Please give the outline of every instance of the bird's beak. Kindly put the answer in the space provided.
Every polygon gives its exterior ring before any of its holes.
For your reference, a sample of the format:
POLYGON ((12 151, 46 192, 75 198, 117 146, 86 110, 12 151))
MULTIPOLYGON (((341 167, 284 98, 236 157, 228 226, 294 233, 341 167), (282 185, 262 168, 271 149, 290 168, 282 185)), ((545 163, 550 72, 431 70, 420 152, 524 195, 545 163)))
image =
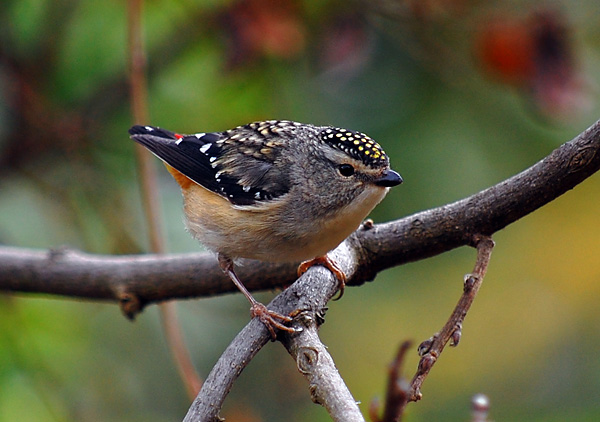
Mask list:
POLYGON ((403 181, 402 177, 396 172, 388 168, 378 179, 376 179, 374 183, 378 186, 387 187, 391 187, 396 186, 402 183, 403 181))

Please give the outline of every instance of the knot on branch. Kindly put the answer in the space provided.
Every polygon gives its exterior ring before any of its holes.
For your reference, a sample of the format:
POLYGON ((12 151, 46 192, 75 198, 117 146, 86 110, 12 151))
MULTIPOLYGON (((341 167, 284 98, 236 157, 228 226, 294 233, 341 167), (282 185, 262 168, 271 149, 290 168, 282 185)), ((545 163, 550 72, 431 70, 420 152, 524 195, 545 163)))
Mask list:
POLYGON ((316 348, 312 347, 301 347, 298 352, 296 360, 298 369, 301 373, 306 374, 312 373, 319 360, 319 352, 316 348))
POLYGON ((140 298, 136 295, 130 292, 122 291, 118 292, 116 296, 118 301, 119 306, 123 314, 130 320, 134 320, 136 315, 141 312, 142 308, 142 302, 140 298))
POLYGON ((583 147, 570 158, 568 165, 568 172, 571 173, 576 172, 587 166, 596 156, 597 149, 591 146, 583 147))
POLYGON ((50 248, 47 255, 50 262, 55 263, 59 262, 65 258, 66 257, 67 257, 70 251, 68 247, 64 246, 58 246, 60 247, 50 248))
POLYGON ((426 229, 424 224, 422 220, 418 218, 414 218, 410 223, 410 226, 409 231, 410 235, 416 238, 420 238, 424 234, 426 229))
POLYGON ((464 277, 464 282, 463 291, 466 293, 470 292, 473 288, 480 280, 479 276, 475 274, 466 274, 464 277))

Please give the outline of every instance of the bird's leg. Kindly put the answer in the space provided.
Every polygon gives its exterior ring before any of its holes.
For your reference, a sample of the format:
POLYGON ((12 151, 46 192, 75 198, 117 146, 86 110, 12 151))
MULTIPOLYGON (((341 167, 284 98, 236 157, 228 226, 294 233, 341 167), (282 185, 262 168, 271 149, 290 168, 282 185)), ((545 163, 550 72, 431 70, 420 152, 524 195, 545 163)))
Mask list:
POLYGON ((333 300, 339 300, 343 295, 346 283, 347 278, 345 274, 338 264, 326 255, 323 255, 303 262, 299 265, 298 270, 298 275, 299 277, 307 271, 311 267, 314 265, 322 265, 329 269, 339 281, 339 295, 333 300))
POLYGON ((292 321, 292 318, 288 316, 282 315, 274 311, 269 310, 265 305, 257 301, 250 293, 239 279, 234 270, 233 261, 228 257, 218 253, 218 260, 220 267, 223 271, 234 283, 238 288, 246 297, 249 301, 251 305, 251 317, 256 317, 267 327, 274 341, 276 338, 275 328, 289 332, 295 332, 295 329, 286 326, 278 321, 287 322, 292 321))

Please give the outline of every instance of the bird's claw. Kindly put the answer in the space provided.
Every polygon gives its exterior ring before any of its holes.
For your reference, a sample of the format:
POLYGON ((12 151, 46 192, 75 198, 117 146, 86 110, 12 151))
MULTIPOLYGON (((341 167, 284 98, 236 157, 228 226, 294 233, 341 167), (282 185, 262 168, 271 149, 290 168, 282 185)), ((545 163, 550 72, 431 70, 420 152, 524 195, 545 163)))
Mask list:
POLYGON ((293 319, 289 316, 283 315, 268 309, 264 304, 257 302, 251 306, 251 316, 262 322, 270 332, 271 338, 274 341, 277 337, 275 329, 277 329, 292 333, 297 332, 294 328, 286 326, 281 322, 288 323, 293 319))

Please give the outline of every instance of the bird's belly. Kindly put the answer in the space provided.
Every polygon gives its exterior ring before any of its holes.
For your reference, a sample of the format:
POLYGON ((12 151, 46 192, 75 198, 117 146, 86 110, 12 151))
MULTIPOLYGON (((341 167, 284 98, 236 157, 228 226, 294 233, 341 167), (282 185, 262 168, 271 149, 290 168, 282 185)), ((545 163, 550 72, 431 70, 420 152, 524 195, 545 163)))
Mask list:
MULTIPOLYGON (((210 195, 190 195, 185 198, 186 225, 190 233, 208 249, 232 258, 243 258, 274 262, 290 262, 301 261, 324 255, 336 247, 357 228, 368 214, 385 196, 388 188, 377 188, 368 191, 339 211, 335 215, 318 225, 308 215, 293 224, 280 222, 284 220, 278 217, 284 210, 273 209, 269 218, 258 218, 257 211, 231 208, 227 200, 209 191, 210 195), (201 202, 195 198, 203 198, 201 202)), ((209 192, 200 186, 196 188, 209 192)))

